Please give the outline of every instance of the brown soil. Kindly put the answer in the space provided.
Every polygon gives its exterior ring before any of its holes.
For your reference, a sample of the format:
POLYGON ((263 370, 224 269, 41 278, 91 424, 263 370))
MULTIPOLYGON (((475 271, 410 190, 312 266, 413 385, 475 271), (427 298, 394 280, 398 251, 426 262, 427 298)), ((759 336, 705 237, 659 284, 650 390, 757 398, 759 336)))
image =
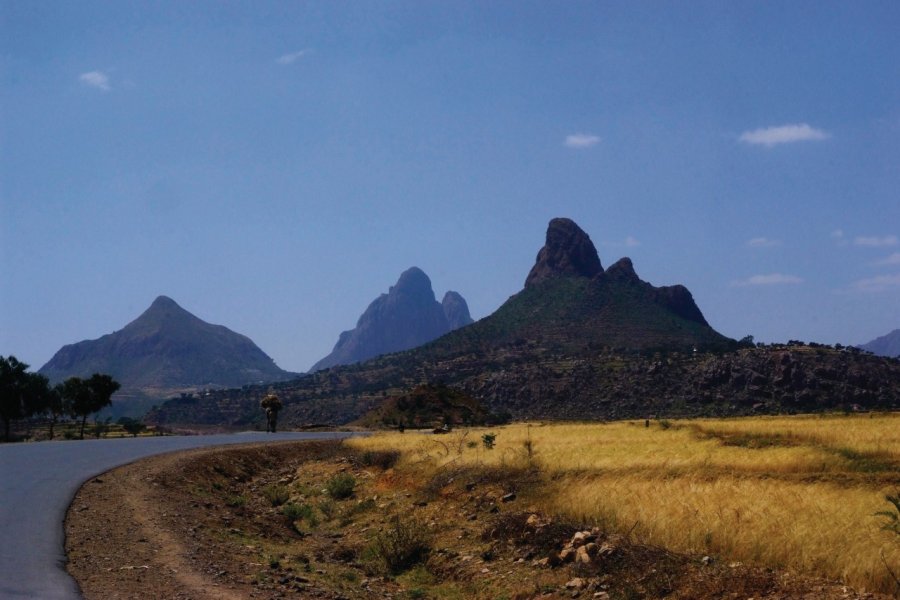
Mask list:
POLYGON ((526 471, 477 469, 447 470, 424 482, 412 471, 391 468, 391 454, 358 454, 335 442, 291 442, 193 451, 150 458, 109 472, 86 483, 75 497, 65 521, 68 568, 88 599, 138 598, 207 599, 280 598, 610 598, 789 598, 844 599, 888 597, 857 593, 838 584, 670 552, 633 543, 626 537, 593 532, 607 550, 590 564, 557 564, 556 556, 578 528, 540 515, 530 506, 540 491, 539 477, 526 471), (418 541, 423 551, 392 571, 383 559, 394 546, 416 547, 418 541), (326 489, 337 475, 352 475, 357 485, 349 499, 332 499, 326 489), (294 507, 293 521, 284 514, 294 507))

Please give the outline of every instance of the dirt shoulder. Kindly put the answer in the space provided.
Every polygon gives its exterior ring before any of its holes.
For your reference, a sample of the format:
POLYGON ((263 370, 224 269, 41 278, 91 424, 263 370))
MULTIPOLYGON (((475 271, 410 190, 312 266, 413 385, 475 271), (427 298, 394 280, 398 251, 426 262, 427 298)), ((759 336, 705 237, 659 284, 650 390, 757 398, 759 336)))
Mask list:
POLYGON ((138 598, 206 599, 269 598, 611 598, 887 598, 854 592, 840 585, 722 562, 712 557, 690 557, 636 544, 624 537, 554 521, 537 510, 541 490, 540 475, 526 470, 447 469, 423 481, 413 469, 394 469, 391 453, 356 453, 336 442, 289 442, 229 448, 195 450, 150 458, 110 471, 86 483, 76 495, 65 519, 67 566, 87 599, 138 598))

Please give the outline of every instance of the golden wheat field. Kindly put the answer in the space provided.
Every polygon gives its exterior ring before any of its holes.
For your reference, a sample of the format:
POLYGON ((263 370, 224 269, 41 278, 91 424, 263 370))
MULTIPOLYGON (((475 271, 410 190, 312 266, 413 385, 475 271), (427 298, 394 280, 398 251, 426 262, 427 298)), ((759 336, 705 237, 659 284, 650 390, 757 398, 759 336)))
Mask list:
POLYGON ((458 430, 443 436, 417 433, 382 433, 349 442, 363 449, 397 449, 403 453, 398 468, 417 471, 424 477, 450 464, 533 465, 544 475, 543 490, 537 495, 541 511, 621 531, 631 531, 639 540, 682 552, 713 555, 723 560, 768 566, 842 581, 860 589, 891 592, 896 585, 889 569, 900 576, 900 534, 882 528, 889 518, 874 513, 895 510, 884 496, 900 493, 900 413, 875 415, 774 417, 661 421, 641 421, 581 424, 516 424, 488 429, 458 430), (481 439, 486 432, 497 435, 493 449, 486 448, 481 439))

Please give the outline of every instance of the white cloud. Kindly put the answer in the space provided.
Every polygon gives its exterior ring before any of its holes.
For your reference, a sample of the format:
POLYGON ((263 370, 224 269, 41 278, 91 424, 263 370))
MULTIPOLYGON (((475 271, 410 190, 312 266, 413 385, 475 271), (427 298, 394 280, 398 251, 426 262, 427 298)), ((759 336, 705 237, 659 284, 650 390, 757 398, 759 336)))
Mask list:
POLYGON ((311 52, 307 49, 294 52, 285 54, 276 59, 276 63, 283 65, 289 65, 294 63, 305 56, 311 52))
POLYGON ((900 274, 894 274, 892 275, 883 275, 856 281, 851 285, 851 289, 858 292, 867 293, 875 293, 885 291, 892 288, 896 288, 900 287, 900 274))
POLYGON ((565 146, 571 148, 582 149, 591 147, 597 144, 601 141, 601 138, 595 135, 583 133, 574 133, 566 136, 564 143, 565 146))
POLYGON ((804 280, 796 276, 777 273, 763 275, 755 275, 743 280, 736 281, 731 284, 734 286, 742 287, 749 286, 773 285, 792 284, 799 284, 804 280))
POLYGON ((758 129, 751 131, 746 131, 739 136, 739 141, 750 144, 771 147, 780 144, 804 141, 819 141, 831 138, 830 134, 822 130, 814 128, 805 123, 799 123, 758 129))
POLYGON ((886 236, 859 236, 854 239, 854 244, 859 246, 876 247, 883 247, 896 246, 900 241, 896 235, 890 235, 886 236))
POLYGON ((108 75, 107 75, 101 71, 92 71, 90 72, 83 73, 79 76, 79 80, 84 84, 98 89, 102 91, 107 92, 111 90, 111 88, 108 75))
POLYGON ((875 262, 874 265, 879 266, 889 266, 900 265, 900 252, 896 252, 881 260, 875 262))
POLYGON ((774 247, 782 245, 782 241, 769 239, 765 237, 756 237, 758 238, 753 238, 747 241, 747 246, 760 248, 767 247, 774 247))

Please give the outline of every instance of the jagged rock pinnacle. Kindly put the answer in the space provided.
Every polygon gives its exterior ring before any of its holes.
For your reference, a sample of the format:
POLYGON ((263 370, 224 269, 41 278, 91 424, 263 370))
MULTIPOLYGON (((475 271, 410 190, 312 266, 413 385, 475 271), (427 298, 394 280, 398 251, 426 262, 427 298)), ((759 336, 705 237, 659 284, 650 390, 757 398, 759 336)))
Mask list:
POLYGON ((465 299, 458 293, 454 291, 448 291, 445 295, 441 303, 445 315, 452 330, 471 324, 473 322, 465 299))
POLYGON ((575 222, 567 218, 554 218, 549 223, 544 247, 539 251, 536 261, 525 282, 525 288, 552 278, 577 276, 591 278, 604 272, 595 247, 590 238, 575 222))

